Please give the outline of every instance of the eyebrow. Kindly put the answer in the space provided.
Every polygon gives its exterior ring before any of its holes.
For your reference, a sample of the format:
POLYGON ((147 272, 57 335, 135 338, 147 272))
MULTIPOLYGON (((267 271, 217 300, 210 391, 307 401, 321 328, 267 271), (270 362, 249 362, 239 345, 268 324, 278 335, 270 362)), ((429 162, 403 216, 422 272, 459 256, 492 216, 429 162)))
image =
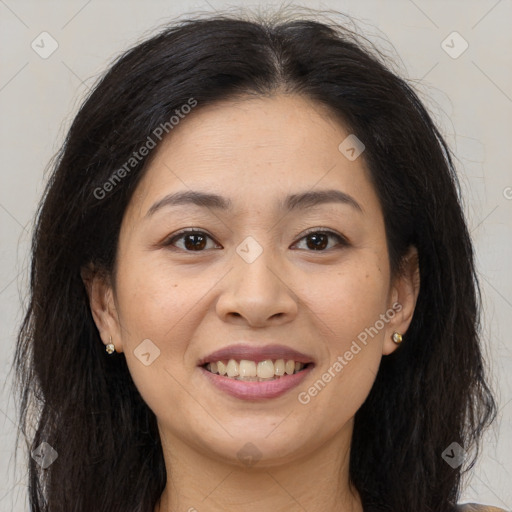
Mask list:
MULTIPOLYGON (((308 208, 322 204, 331 203, 337 203, 349 205, 359 212, 363 214, 363 209, 359 203, 351 196, 341 191, 334 189, 326 189, 328 190, 310 191, 289 195, 282 201, 280 201, 278 205, 280 209, 289 211, 308 208)), ((149 209, 144 217, 150 217, 157 211, 165 207, 170 207, 182 205, 192 205, 219 210, 228 210, 232 209, 232 200, 219 195, 197 191, 190 190, 173 193, 166 196, 154 203, 149 209)))

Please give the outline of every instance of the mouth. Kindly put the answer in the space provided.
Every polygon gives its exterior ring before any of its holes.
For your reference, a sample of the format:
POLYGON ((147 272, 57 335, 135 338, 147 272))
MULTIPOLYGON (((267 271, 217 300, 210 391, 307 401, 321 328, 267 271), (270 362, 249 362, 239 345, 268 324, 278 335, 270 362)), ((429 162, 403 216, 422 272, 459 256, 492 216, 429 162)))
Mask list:
POLYGON ((209 383, 219 390, 233 397, 244 400, 260 400, 278 397, 295 387, 310 373, 315 366, 314 358, 283 346, 275 345, 263 347, 257 347, 246 345, 234 345, 217 351, 199 361, 198 366, 209 383))

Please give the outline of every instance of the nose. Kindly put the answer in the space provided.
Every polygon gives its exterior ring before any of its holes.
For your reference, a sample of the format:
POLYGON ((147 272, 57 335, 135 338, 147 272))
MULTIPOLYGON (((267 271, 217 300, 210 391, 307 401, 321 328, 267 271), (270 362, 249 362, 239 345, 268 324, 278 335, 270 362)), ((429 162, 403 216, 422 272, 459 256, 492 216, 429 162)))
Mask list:
POLYGON ((252 327, 260 327, 283 324, 289 322, 297 316, 298 302, 282 264, 278 266, 275 259, 270 257, 270 251, 264 250, 256 260, 249 263, 237 254, 233 255, 233 267, 223 281, 223 288, 216 305, 217 314, 223 321, 239 323, 244 322, 252 327))

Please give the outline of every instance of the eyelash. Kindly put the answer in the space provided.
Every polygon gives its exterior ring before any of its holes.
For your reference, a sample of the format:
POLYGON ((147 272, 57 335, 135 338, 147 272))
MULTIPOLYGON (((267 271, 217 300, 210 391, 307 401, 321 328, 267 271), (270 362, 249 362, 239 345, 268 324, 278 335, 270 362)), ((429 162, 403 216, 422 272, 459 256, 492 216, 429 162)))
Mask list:
MULTIPOLYGON (((338 246, 348 246, 349 242, 345 237, 331 230, 323 228, 312 228, 301 236, 298 241, 300 241, 312 234, 324 234, 332 237, 338 239, 338 246)), ((189 229, 184 229, 168 238, 163 242, 163 246, 168 247, 173 246, 174 243, 185 235, 190 234, 195 234, 204 235, 213 240, 213 238, 206 232, 193 228, 187 228, 189 229)), ((205 252, 207 249, 196 251, 179 248, 174 248, 188 253, 201 252, 205 252)), ((337 247, 335 246, 328 249, 314 250, 308 250, 308 252, 326 252, 337 247)))

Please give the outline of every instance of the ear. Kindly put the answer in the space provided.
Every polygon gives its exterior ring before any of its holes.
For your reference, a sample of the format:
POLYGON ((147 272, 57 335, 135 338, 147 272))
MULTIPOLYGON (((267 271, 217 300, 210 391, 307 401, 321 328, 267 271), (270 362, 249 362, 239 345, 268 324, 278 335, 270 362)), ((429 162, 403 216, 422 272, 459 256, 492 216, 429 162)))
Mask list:
POLYGON ((111 342, 114 343, 117 352, 122 352, 122 339, 120 335, 120 326, 118 314, 115 305, 113 288, 112 288, 110 276, 103 271, 100 271, 90 264, 81 268, 81 277, 86 289, 93 318, 99 332, 101 338, 105 346, 111 342))
POLYGON ((410 246, 408 251, 404 258, 398 275, 391 286, 390 293, 389 308, 393 310, 395 314, 387 324, 385 338, 383 346, 383 355, 388 355, 395 351, 399 346, 392 340, 392 336, 395 331, 404 335, 408 329, 413 316, 420 288, 420 277, 418 253, 415 246, 410 246))

